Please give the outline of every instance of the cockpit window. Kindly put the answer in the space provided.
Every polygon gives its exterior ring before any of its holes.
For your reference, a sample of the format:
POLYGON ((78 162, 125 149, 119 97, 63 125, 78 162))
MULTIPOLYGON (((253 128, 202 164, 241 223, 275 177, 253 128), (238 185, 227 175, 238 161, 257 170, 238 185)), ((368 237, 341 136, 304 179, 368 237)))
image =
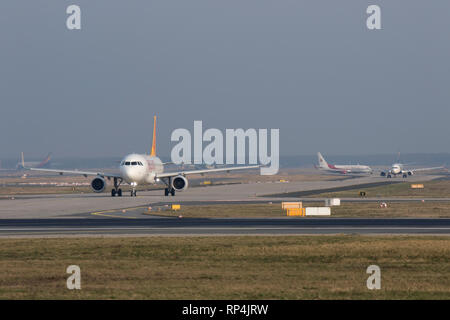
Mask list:
POLYGON ((133 162, 127 161, 122 161, 121 164, 121 166, 137 166, 135 165, 143 166, 143 163, 139 161, 131 161, 133 162))

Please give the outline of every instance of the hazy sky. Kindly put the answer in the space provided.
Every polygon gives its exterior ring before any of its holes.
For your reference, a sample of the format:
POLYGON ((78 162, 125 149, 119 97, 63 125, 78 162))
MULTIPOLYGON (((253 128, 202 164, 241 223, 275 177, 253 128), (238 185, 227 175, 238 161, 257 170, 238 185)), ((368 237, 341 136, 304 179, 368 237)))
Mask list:
POLYGON ((158 115, 158 154, 168 155, 171 149, 170 134, 176 128, 193 129, 193 120, 203 120, 204 128, 280 128, 280 151, 282 155, 311 154, 320 150, 326 154, 353 154, 411 152, 450 152, 450 146, 450 1, 398 0, 394 1, 240 0, 38 0, 1 0, 0 5, 0 93, 1 105, 0 128, 0 158, 15 157, 22 151, 39 156, 51 151, 57 156, 116 156, 131 152, 149 152, 153 113, 158 115), (82 30, 72 32, 66 28, 66 7, 72 4, 80 5, 82 13, 82 30), (366 28, 366 8, 370 3, 381 6, 382 30, 371 31, 366 28))

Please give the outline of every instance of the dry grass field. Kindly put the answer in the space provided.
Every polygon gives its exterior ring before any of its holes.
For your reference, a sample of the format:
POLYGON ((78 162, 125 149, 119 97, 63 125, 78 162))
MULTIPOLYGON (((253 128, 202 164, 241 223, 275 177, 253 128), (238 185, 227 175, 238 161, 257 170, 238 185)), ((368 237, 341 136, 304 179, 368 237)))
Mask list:
POLYGON ((240 236, 236 237, 157 237, 125 238, 1 239, 0 244, 0 299, 450 299, 450 237, 366 236, 301 236, 279 237, 240 236), (366 268, 373 263, 381 268, 381 290, 368 290, 366 286, 366 268), (81 290, 67 290, 66 285, 66 267, 74 264, 81 268, 81 290))
POLYGON ((355 189, 343 191, 317 194, 312 197, 337 197, 346 198, 359 197, 360 190, 366 192, 366 197, 394 197, 417 198, 429 198, 433 197, 437 198, 444 197, 450 197, 450 180, 433 180, 435 181, 417 182, 412 183, 410 182, 403 182, 389 185, 367 188, 358 188, 356 185, 355 189), (411 184, 424 184, 424 189, 415 189, 411 188, 411 184))
MULTIPOLYGON (((360 217, 375 218, 398 217, 417 217, 450 218, 450 202, 425 202, 415 201, 413 202, 387 202, 387 208, 380 207, 380 202, 342 202, 341 206, 331 207, 332 217, 360 217)), ((237 204, 215 205, 198 205, 194 206, 186 205, 182 205, 180 211, 166 211, 158 212, 164 215, 181 215, 184 217, 209 217, 213 218, 226 217, 240 218, 247 217, 282 217, 286 216, 286 212, 282 210, 280 203, 262 203, 260 204, 237 204)), ((305 202, 303 206, 324 206, 324 202, 305 202)), ((300 219, 308 219, 308 217, 297 217, 300 219)), ((149 214, 157 214, 157 212, 151 212, 149 214)))

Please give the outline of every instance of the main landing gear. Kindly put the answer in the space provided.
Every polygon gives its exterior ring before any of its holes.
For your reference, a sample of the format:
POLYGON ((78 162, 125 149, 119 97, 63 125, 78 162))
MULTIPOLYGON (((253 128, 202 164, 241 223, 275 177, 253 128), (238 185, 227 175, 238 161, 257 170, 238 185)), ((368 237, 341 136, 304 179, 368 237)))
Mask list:
POLYGON ((175 196, 175 189, 171 188, 165 188, 165 196, 169 196, 169 194, 173 196, 175 196))
POLYGON ((114 177, 114 187, 111 191, 111 196, 114 197, 117 195, 119 197, 123 196, 122 195, 122 189, 119 188, 120 185, 122 181, 123 180, 116 177, 114 177))
POLYGON ((167 182, 165 179, 163 180, 166 185, 167 185, 167 188, 165 188, 165 192, 164 194, 165 196, 169 196, 169 193, 171 196, 175 196, 175 190, 172 186, 172 179, 173 178, 169 177, 167 182))

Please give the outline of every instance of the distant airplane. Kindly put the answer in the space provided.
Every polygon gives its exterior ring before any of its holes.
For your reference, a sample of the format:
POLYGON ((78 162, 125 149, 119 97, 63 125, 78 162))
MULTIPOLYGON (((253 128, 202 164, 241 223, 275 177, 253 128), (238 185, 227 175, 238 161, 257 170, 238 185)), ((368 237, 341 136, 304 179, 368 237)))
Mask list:
POLYGON ((24 154, 25 153, 21 152, 21 158, 19 162, 17 163, 16 168, 17 170, 21 170, 25 169, 29 167, 42 168, 48 168, 51 164, 51 153, 48 153, 48 154, 45 159, 40 162, 25 162, 24 159, 24 154))
POLYGON ((405 165, 400 163, 394 163, 389 170, 383 171, 382 170, 380 174, 381 176, 385 176, 388 178, 397 177, 395 176, 400 175, 404 178, 408 178, 407 177, 412 175, 416 172, 432 170, 442 169, 446 168, 444 166, 436 167, 425 168, 413 169, 405 169, 405 165))
POLYGON ((103 192, 106 186, 105 177, 109 180, 113 178, 114 186, 111 192, 111 196, 122 196, 122 191, 119 187, 121 183, 125 181, 132 186, 131 196, 136 196, 136 186, 139 184, 155 184, 161 181, 167 186, 165 189, 165 196, 171 195, 174 196, 176 191, 182 191, 187 189, 188 185, 187 175, 196 174, 201 174, 213 172, 226 172, 236 170, 259 168, 259 165, 234 167, 228 167, 213 169, 182 171, 163 173, 164 164, 156 155, 156 115, 154 121, 152 147, 150 155, 144 154, 132 154, 126 155, 120 163, 120 174, 111 174, 99 172, 92 172, 72 170, 63 170, 36 168, 27 168, 31 170, 50 172, 56 172, 61 175, 65 173, 72 174, 78 174, 87 177, 88 175, 95 176, 91 183, 91 187, 94 192, 103 192))
POLYGON ((318 159, 319 165, 315 168, 328 172, 342 174, 372 174, 373 170, 368 166, 364 165, 336 165, 328 164, 320 152, 317 153, 318 157, 318 159))

